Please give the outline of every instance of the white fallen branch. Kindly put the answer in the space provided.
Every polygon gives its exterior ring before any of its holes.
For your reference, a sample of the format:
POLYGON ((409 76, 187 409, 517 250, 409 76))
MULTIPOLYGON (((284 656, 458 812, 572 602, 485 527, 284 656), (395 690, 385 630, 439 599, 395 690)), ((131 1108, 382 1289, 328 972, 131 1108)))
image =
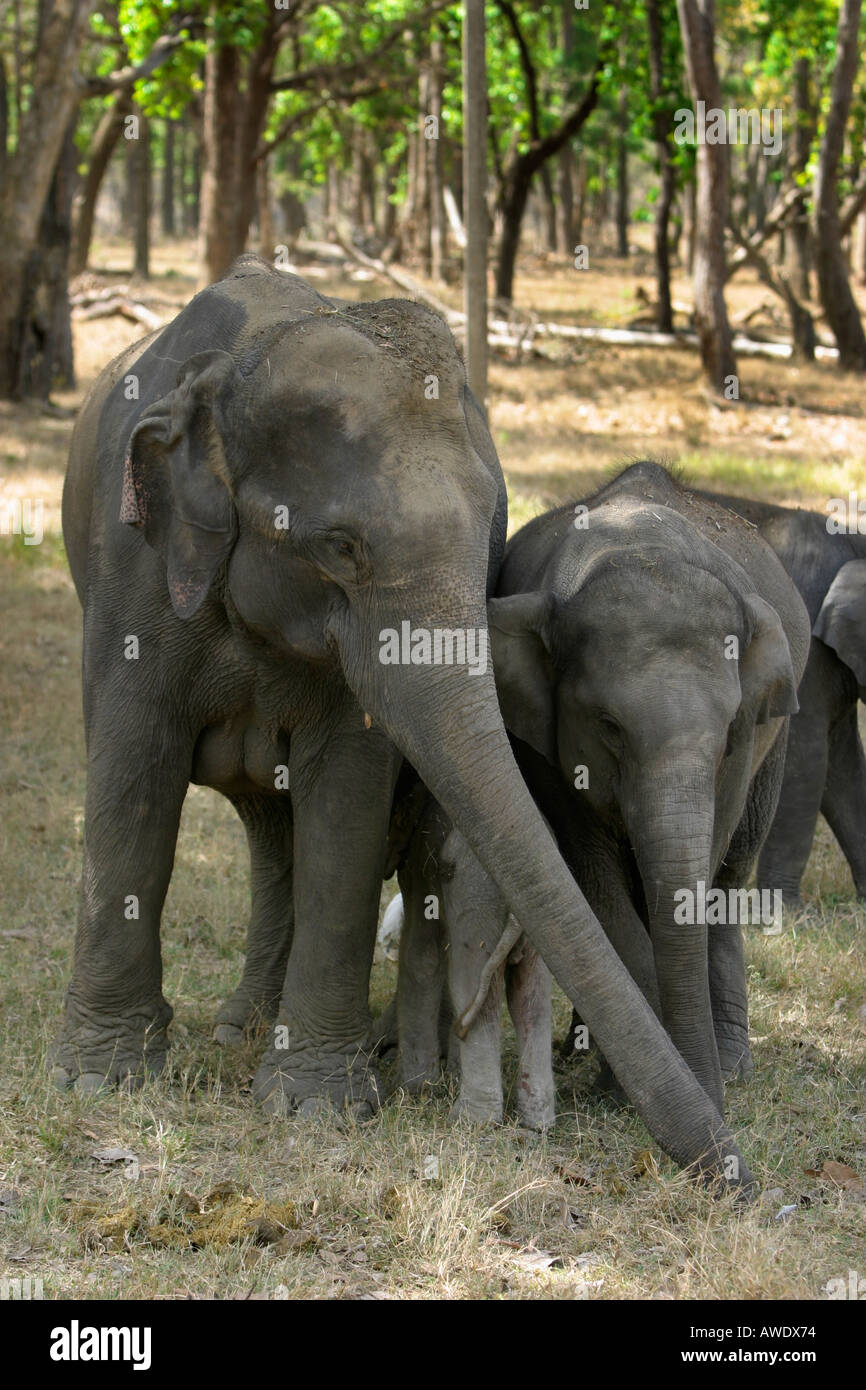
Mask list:
POLYGON ((86 306, 78 305, 73 307, 72 315, 75 319, 83 321, 118 315, 152 330, 162 326, 164 319, 143 305, 118 296, 98 301, 86 306))

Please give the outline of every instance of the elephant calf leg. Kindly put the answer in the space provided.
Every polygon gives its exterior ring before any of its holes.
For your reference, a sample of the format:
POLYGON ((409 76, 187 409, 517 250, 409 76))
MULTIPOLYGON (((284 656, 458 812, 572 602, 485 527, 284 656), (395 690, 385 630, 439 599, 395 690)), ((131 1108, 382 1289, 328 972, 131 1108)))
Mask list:
POLYGON ((453 1113, 480 1122, 500 1122, 503 1114, 500 1013, 504 985, 517 1037, 519 1064, 517 1103, 520 1119, 527 1127, 542 1129, 554 1122, 555 1110, 551 1047, 551 976, 525 937, 514 944, 517 927, 500 893, 457 832, 452 832, 442 851, 447 870, 443 887, 445 920, 449 945, 449 980, 451 1000, 458 1023, 461 1088, 453 1113))
POLYGON ((514 950, 505 971, 507 1000, 517 1039, 518 1063, 517 1104, 519 1119, 528 1128, 542 1131, 555 1123, 555 1090, 552 1065, 551 1034, 552 1030, 551 975, 537 953, 525 938, 514 950))
MULTIPOLYGON (((459 1041, 460 1090, 452 1111, 452 1118, 465 1118, 480 1123, 501 1123, 504 1112, 504 1103, 502 1082, 500 1013, 503 994, 505 967, 501 965, 494 973, 486 999, 465 1037, 459 1041)), ((478 980, 486 960, 487 942, 479 943, 474 949, 467 941, 457 945, 452 936, 449 976, 452 1000, 456 1013, 461 1014, 470 1006, 477 992, 478 980)))

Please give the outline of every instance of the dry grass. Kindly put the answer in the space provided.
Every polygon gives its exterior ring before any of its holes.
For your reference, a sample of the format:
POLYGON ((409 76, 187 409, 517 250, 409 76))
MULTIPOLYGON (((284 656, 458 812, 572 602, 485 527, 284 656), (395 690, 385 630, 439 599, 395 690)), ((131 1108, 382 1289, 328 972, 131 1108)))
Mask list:
MULTIPOLYGON (((85 1100, 51 1091, 44 1067, 70 968, 83 813, 83 752, 79 708, 79 613, 57 534, 59 494, 71 421, 3 405, 0 410, 0 480, 11 493, 45 499, 46 541, 38 547, 0 540, 3 614, 0 713, 4 730, 4 775, 0 783, 2 1066, 0 1077, 0 1275, 42 1277, 47 1298, 305 1297, 821 1299, 826 1281, 863 1267, 866 1203, 858 1191, 806 1173, 834 1159, 866 1176, 866 969, 863 910, 853 905, 847 867, 822 823, 804 886, 813 907, 805 920, 776 937, 748 933, 756 1077, 729 1090, 731 1122, 763 1188, 761 1201, 743 1213, 696 1190, 657 1152, 638 1118, 592 1095, 593 1063, 587 1059, 558 1063, 559 1122, 548 1138, 527 1135, 511 1124, 487 1133, 448 1125, 448 1086, 417 1101, 395 1092, 375 1121, 363 1126, 268 1119, 249 1100, 256 1050, 225 1054, 209 1040, 213 1015, 240 972, 247 902, 244 836, 227 803, 202 788, 190 788, 164 921, 166 992, 176 1011, 168 1074, 136 1095, 85 1100), (196 1207, 223 1182, 219 1222, 196 1221, 196 1207), (113 1146, 136 1161, 101 1162, 92 1155, 113 1146)), ((550 502, 587 491, 621 459, 651 452, 679 458, 704 482, 817 505, 857 484, 863 451, 862 386, 821 367, 798 373, 776 364, 744 364, 755 405, 740 411, 715 411, 703 398, 691 354, 596 349, 564 364, 494 365, 491 413, 519 522, 550 502)), ((82 386, 59 402, 71 408, 103 362, 138 334, 112 319, 77 335, 82 386)), ((580 291, 615 316, 634 288, 604 267, 580 291)), ((521 284, 521 293, 562 318, 563 279, 542 268, 521 284)), ((191 263, 166 252, 186 273, 157 280, 158 291, 181 304, 189 294, 191 263)), ((373 972, 373 1003, 382 1006, 394 987, 394 966, 380 961, 373 972)), ((119 249, 108 247, 101 258, 122 272, 119 249)), ((568 1008, 557 996, 557 1032, 564 1033, 568 1008)))

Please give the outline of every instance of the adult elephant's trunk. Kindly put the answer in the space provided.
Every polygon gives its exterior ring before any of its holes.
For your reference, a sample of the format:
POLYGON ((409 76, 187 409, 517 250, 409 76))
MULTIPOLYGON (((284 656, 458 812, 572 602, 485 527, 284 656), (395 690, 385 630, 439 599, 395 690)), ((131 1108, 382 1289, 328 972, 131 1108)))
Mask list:
MULTIPOLYGON (((719 1112, 678 1053, 614 951, 565 864, 517 768, 500 715, 492 671, 471 675, 466 667, 395 665, 383 668, 351 656, 348 633, 336 630, 349 681, 365 708, 383 726, 426 783, 498 885, 513 912, 583 1018, 658 1143, 680 1164, 749 1187, 753 1181, 719 1112)), ((487 628, 482 613, 476 626, 487 628)))
POLYGON ((626 817, 646 899, 663 1019, 670 1036, 719 1110, 723 1114, 724 1091, 713 1027, 709 983, 704 895, 711 890, 714 819, 714 781, 711 768, 700 764, 664 770, 643 778, 642 788, 629 804, 626 817))

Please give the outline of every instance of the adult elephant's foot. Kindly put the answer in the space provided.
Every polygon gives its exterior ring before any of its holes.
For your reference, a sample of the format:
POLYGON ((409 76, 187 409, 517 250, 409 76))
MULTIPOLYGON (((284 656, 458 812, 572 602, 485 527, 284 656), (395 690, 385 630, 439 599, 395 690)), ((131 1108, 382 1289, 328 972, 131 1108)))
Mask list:
POLYGON ((167 1046, 167 1028, 173 1016, 172 1008, 161 995, 146 1003, 136 1005, 135 1010, 115 1013, 85 1007, 68 994, 64 1022, 51 1056, 52 1080, 61 1089, 74 1089, 80 1093, 91 1094, 109 1086, 121 1085, 133 1090, 161 1072, 165 1062, 167 1046))
POLYGON ((255 992, 242 982, 221 1006, 216 1016, 213 1037, 218 1044, 228 1047, 238 1047, 269 1026, 277 1016, 279 997, 268 997, 260 991, 255 992))
POLYGON ((369 1118, 380 1106, 382 1094, 381 1082, 364 1039, 318 1045, 303 1039, 296 1041, 291 1037, 291 1029, 279 1024, 274 1028, 274 1041, 262 1059, 253 1082, 253 1096, 262 1107, 273 1113, 311 1115, 329 1110, 349 1111, 359 1120, 369 1118), (278 1045, 285 1040, 290 1044, 284 1048, 278 1045))

